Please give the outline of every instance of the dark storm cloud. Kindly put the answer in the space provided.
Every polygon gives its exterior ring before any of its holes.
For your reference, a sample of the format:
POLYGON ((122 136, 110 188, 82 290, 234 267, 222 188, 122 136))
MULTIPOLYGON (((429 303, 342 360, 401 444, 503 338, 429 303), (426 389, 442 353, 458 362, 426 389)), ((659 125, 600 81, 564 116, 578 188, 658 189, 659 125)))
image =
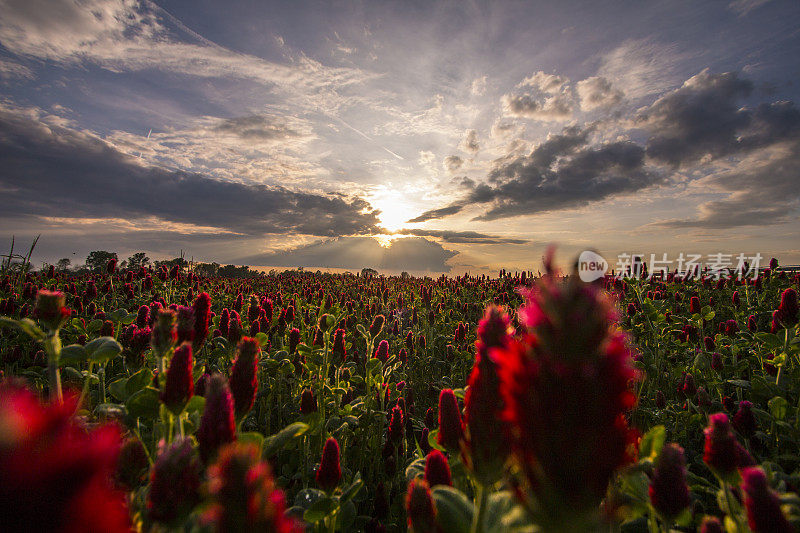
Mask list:
POLYGON ((528 240, 511 238, 507 238, 470 231, 433 230, 425 229, 403 229, 393 233, 397 234, 439 238, 449 243, 474 244, 525 244, 529 242, 528 240))
POLYGON ((629 141, 614 142, 594 147, 578 146, 557 138, 562 145, 559 149, 553 149, 547 141, 528 156, 521 156, 492 170, 489 178, 498 185, 491 187, 486 185, 475 187, 468 200, 478 203, 492 203, 489 209, 477 219, 488 220, 557 210, 570 207, 578 207, 610 197, 617 194, 634 192, 654 184, 657 180, 656 176, 644 169, 644 148, 629 141))
POLYGON ((217 131, 234 134, 246 140, 266 141, 273 140, 280 140, 293 137, 297 137, 301 134, 289 126, 283 118, 279 117, 260 115, 251 115, 226 119, 214 128, 217 131))
POLYGON ((669 165, 674 168, 696 166, 724 158, 736 158, 732 170, 717 170, 705 179, 714 189, 729 193, 729 197, 700 204, 698 218, 663 222, 656 225, 671 227, 727 228, 750 225, 769 225, 789 221, 800 203, 800 191, 797 186, 800 179, 800 111, 789 101, 766 102, 750 107, 742 105, 742 101, 753 93, 753 84, 736 73, 711 74, 706 70, 688 80, 678 89, 662 97, 639 114, 636 121, 654 133, 647 143, 647 156, 652 160, 669 165))
POLYGON ((558 135, 553 135, 527 155, 511 154, 497 160, 488 177, 489 182, 472 187, 466 199, 438 209, 427 211, 411 222, 419 222, 454 214, 471 204, 491 204, 477 220, 492 220, 506 217, 531 214, 581 206, 610 197, 616 194, 635 192, 656 183, 659 178, 644 168, 645 152, 643 147, 629 141, 621 141, 590 147, 588 137, 594 126, 584 128, 570 127, 558 135))
POLYGON ((408 223, 417 223, 439 218, 457 213, 463 209, 464 205, 460 204, 454 204, 449 206, 427 211, 415 218, 408 221, 408 223))
POLYGON ((349 201, 333 196, 291 191, 284 188, 219 181, 200 174, 140 166, 136 159, 120 152, 102 140, 83 132, 44 123, 26 114, 0 109, 0 160, 4 161, 0 175, 0 188, 3 192, 6 216, 32 215, 69 218, 92 217, 132 218, 154 216, 173 222, 210 226, 253 235, 268 233, 298 233, 326 236, 373 233, 380 222, 367 202, 358 198, 349 201))
POLYGON ((750 95, 753 89, 752 83, 732 72, 714 75, 704 71, 685 82, 682 87, 660 98, 637 116, 637 124, 654 133, 647 143, 647 155, 656 161, 676 166, 697 162, 705 156, 718 157, 737 151, 739 143, 736 133, 750 124, 750 111, 739 107, 738 101, 750 95))
POLYGON ((729 228, 745 226, 766 226, 797 221, 800 210, 800 139, 778 144, 758 156, 749 157, 735 166, 732 170, 719 173, 708 178, 710 185, 729 193, 727 198, 704 203, 699 206, 699 216, 693 219, 673 220, 653 224, 657 226, 676 228, 700 227, 705 228, 729 228))
POLYGON ((647 156, 656 161, 677 167, 730 155, 737 155, 797 136, 800 131, 800 113, 791 102, 783 101, 760 104, 754 107, 742 106, 742 101, 753 93, 753 83, 734 72, 713 75, 706 70, 684 82, 682 87, 665 95, 638 115, 636 122, 654 133, 647 143, 647 156))
POLYGON ((261 266, 327 268, 338 268, 358 270, 366 267, 396 271, 406 270, 420 272, 449 272, 452 267, 445 262, 459 253, 443 248, 440 244, 421 237, 402 238, 392 241, 387 247, 383 247, 372 237, 342 237, 337 239, 325 240, 291 250, 246 257, 238 261, 244 264, 261 266))

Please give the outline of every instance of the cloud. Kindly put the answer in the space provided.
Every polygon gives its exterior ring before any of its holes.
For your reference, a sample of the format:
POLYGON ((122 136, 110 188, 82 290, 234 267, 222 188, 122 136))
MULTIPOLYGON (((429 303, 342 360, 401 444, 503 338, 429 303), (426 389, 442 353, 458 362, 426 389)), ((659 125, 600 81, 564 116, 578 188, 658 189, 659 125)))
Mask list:
POLYGON ((379 270, 425 272, 433 273, 448 272, 453 268, 445 262, 459 253, 443 248, 440 244, 421 237, 398 238, 390 242, 387 247, 382 247, 376 239, 369 237, 340 237, 335 239, 324 240, 290 250, 245 257, 238 261, 243 264, 281 267, 336 268, 358 270, 366 267, 375 268, 379 270))
POLYGON ((27 67, 19 63, 0 57, 0 79, 5 80, 31 80, 35 78, 33 71, 27 67))
POLYGON ((29 110, 25 112, 0 107, 0 158, 4 163, 0 184, 7 207, 3 210, 6 217, 25 216, 78 218, 89 217, 145 218, 155 216, 170 222, 206 226, 244 234, 291 233, 327 236, 372 233, 378 230, 378 218, 367 202, 359 198, 347 200, 337 196, 213 179, 205 175, 142 165, 138 159, 125 154, 90 133, 42 122, 29 110))
POLYGON ((472 95, 477 96, 481 96, 485 94, 487 85, 487 76, 484 76, 474 79, 471 85, 471 91, 472 95))
POLYGON ((699 204, 697 218, 677 219, 654 223, 654 226, 676 228, 726 229, 745 226, 767 226, 798 221, 800 217, 800 190, 797 185, 800 162, 800 139, 778 143, 745 156, 730 169, 715 173, 702 181, 711 189, 727 193, 727 197, 699 204))
POLYGON ((736 13, 740 16, 745 16, 751 11, 769 2, 769 0, 734 0, 728 4, 728 8, 736 13))
POLYGON ((573 104, 568 95, 560 94, 548 97, 537 97, 531 94, 523 94, 517 95, 507 94, 502 97, 501 101, 505 115, 532 119, 544 121, 559 121, 568 119, 572 115, 573 109, 573 104))
POLYGON ((525 244, 529 242, 528 240, 515 238, 508 238, 471 231, 432 230, 426 229, 401 229, 394 234, 439 238, 449 243, 478 244, 525 244))
POLYGON ((479 151, 480 147, 477 136, 477 132, 474 128, 466 131, 466 135, 464 139, 461 144, 461 148, 466 151, 474 154, 479 151))
POLYGON ((753 107, 742 106, 741 102, 753 94, 753 84, 733 72, 713 74, 705 70, 688 80, 679 88, 665 95, 639 113, 636 123, 654 133, 647 142, 647 155, 651 160, 668 165, 672 168, 692 168, 701 176, 698 181, 707 191, 721 193, 727 196, 699 204, 697 217, 664 221, 654 224, 663 227, 729 228, 743 226, 762 226, 782 223, 797 217, 800 195, 797 185, 797 170, 800 166, 800 111, 790 101, 763 102, 753 107))
POLYGON ((605 108, 609 108, 620 103, 624 95, 622 91, 612 86, 611 82, 604 77, 596 76, 581 81, 576 84, 576 89, 580 99, 582 109, 588 111, 605 108))
POLYGON ((678 68, 683 57, 677 50, 676 45, 664 45, 645 39, 633 39, 625 41, 617 47, 602 56, 598 76, 605 78, 622 90, 628 98, 638 98, 657 93, 673 87, 680 83, 678 68))
POLYGON ((420 222, 458 213, 468 205, 488 204, 486 211, 474 219, 486 221, 521 215, 528 215, 582 206, 620 194, 636 192, 660 181, 659 175, 645 168, 645 149, 631 141, 619 141, 589 146, 589 135, 594 129, 589 126, 585 128, 573 127, 567 128, 560 134, 551 136, 528 154, 515 152, 496 160, 488 176, 488 182, 473 186, 466 197, 445 207, 425 212, 411 222, 420 222))
POLYGON ((430 166, 434 161, 436 157, 434 153, 430 151, 423 150, 419 152, 419 157, 418 161, 420 165, 425 166, 430 166))
POLYGON ((454 155, 450 155, 445 158, 443 162, 444 168, 450 172, 453 173, 460 169, 465 161, 461 157, 454 155))
POLYGON ((284 140, 288 138, 297 137, 301 135, 301 133, 293 129, 288 123, 287 119, 283 117, 262 115, 251 115, 246 116, 224 119, 221 123, 214 127, 214 131, 233 134, 241 139, 251 141, 263 141, 284 140))
POLYGON ((654 160, 677 168, 742 153, 795 137, 800 133, 800 113, 791 102, 782 101, 770 103, 763 103, 754 108, 740 106, 740 101, 752 94, 753 83, 734 72, 713 75, 706 69, 685 82, 682 87, 667 94, 639 113, 635 123, 653 133, 647 143, 647 156, 654 160))
POLYGON ((441 208, 426 211, 422 214, 414 218, 407 221, 409 223, 417 223, 440 218, 460 212, 465 207, 463 204, 457 203, 441 208))
POLYGON ((281 88, 287 96, 295 97, 294 104, 314 108, 335 105, 336 96, 330 90, 325 96, 333 100, 325 103, 319 96, 319 91, 333 87, 340 88, 368 80, 371 76, 358 69, 350 67, 328 67, 302 54, 292 59, 291 64, 282 64, 224 48, 194 32, 158 5, 148 0, 139 1, 131 0, 6 0, 3 5, 3 15, 0 19, 0 42, 8 50, 16 54, 70 64, 90 62, 115 72, 155 69, 197 77, 251 80, 272 88, 281 88))
POLYGON ((552 74, 548 74, 542 71, 537 71, 537 72, 526 78, 517 86, 520 87, 531 87, 536 90, 545 94, 558 94, 569 82, 568 78, 561 76, 552 74))

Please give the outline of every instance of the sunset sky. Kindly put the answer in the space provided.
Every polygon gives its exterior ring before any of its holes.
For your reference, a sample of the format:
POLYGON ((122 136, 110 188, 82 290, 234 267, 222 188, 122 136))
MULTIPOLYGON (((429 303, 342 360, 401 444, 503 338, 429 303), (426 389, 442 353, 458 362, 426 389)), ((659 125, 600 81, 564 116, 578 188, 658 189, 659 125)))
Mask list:
POLYGON ((556 242, 564 258, 591 247, 614 263, 618 253, 760 253, 791 265, 800 263, 800 9, 797 0, 614 2, 308 2, 129 0, 0 0, 0 253, 5 253, 13 235, 22 246, 42 234, 34 259, 38 265, 65 257, 81 264, 90 250, 118 251, 121 260, 139 250, 156 259, 176 257, 181 249, 198 260, 258 266, 361 269, 439 273, 494 273, 499 268, 537 268, 546 245, 556 242))

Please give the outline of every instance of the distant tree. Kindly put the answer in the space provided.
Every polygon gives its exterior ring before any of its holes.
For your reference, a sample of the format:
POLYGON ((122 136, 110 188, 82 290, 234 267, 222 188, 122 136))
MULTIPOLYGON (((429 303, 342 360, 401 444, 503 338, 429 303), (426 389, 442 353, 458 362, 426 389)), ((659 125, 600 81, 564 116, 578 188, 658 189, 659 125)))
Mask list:
POLYGON ((178 257, 170 260, 155 261, 154 265, 156 268, 160 268, 163 265, 170 269, 176 265, 176 264, 183 268, 188 266, 188 261, 182 257, 178 257))
POLYGON ((406 279, 410 278, 412 276, 406 271, 402 271, 400 275, 401 278, 406 279))
POLYGON ((378 273, 375 269, 369 268, 363 268, 361 271, 361 276, 364 277, 372 277, 378 275, 378 273))
POLYGON ((206 277, 213 277, 217 275, 220 265, 215 262, 210 263, 198 263, 194 265, 193 272, 198 275, 206 277))
POLYGON ((70 268, 71 264, 71 260, 68 258, 62 258, 57 261, 56 266, 56 270, 59 271, 66 271, 70 268))
POLYGON ((259 273, 256 271, 250 270, 248 266, 225 265, 218 268, 218 274, 219 276, 231 278, 251 278, 258 277, 259 273))
POLYGON ((130 256, 127 260, 127 268, 134 270, 137 270, 142 267, 147 267, 150 262, 150 258, 146 256, 145 252, 137 252, 130 256))
POLYGON ((93 251, 86 257, 86 268, 93 272, 101 272, 105 271, 108 261, 112 259, 117 259, 117 253, 105 251, 93 251))

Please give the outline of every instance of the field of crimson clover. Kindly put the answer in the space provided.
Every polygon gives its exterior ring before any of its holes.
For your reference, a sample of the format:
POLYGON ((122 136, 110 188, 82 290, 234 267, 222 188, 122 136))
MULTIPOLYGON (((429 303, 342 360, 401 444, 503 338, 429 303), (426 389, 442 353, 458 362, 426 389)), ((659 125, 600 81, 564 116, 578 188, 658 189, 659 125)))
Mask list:
POLYGON ((245 280, 200 277, 179 268, 120 271, 112 260, 103 274, 77 276, 52 271, 0 277, 0 370, 0 513, 3 531, 393 531, 438 532, 553 531, 671 531, 788 532, 800 525, 800 377, 797 276, 785 272, 774 262, 754 279, 714 279, 708 275, 602 279, 590 285, 557 273, 549 263, 542 277, 501 272, 499 277, 377 277, 289 272, 245 280))

